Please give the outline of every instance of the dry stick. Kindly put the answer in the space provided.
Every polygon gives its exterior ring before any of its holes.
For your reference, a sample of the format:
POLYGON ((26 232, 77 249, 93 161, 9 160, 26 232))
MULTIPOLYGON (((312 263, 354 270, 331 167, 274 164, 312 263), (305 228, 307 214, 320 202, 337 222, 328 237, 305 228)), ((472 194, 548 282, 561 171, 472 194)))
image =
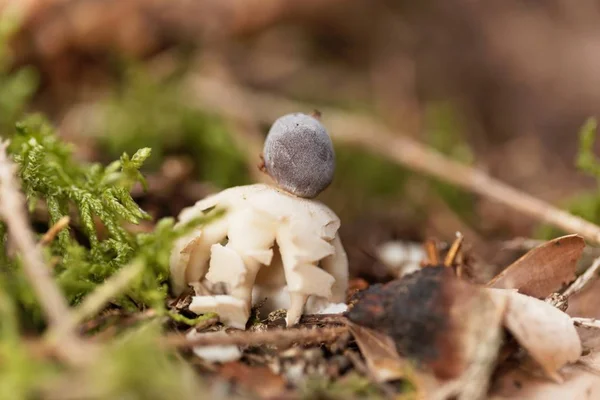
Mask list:
POLYGON ((427 255, 427 260, 426 264, 432 266, 437 266, 440 262, 439 257, 439 253, 435 239, 427 239, 423 246, 425 251, 427 255))
POLYGON ((25 205, 25 200, 19 189, 19 185, 15 177, 16 167, 8 157, 6 152, 9 141, 0 142, 0 214, 6 223, 10 237, 19 251, 23 261, 23 269, 29 281, 36 293, 43 311, 47 317, 50 328, 61 334, 56 337, 57 351, 65 360, 74 363, 78 363, 83 355, 79 338, 72 329, 62 329, 68 326, 71 318, 70 310, 66 301, 50 274, 50 269, 45 264, 41 253, 29 225, 25 205))
MULTIPOLYGON (((595 243, 600 243, 600 227, 516 189, 493 178, 484 172, 452 160, 404 135, 395 134, 382 124, 373 119, 334 109, 322 108, 323 117, 333 138, 344 143, 359 145, 417 171, 494 200, 534 218, 569 232, 574 232, 595 243)), ((243 91, 227 86, 216 80, 200 76, 193 79, 189 86, 196 101, 206 107, 231 118, 244 118, 244 113, 237 112, 235 108, 229 108, 228 103, 233 93, 243 93, 248 105, 254 107, 254 118, 259 118, 266 122, 272 122, 274 118, 288 112, 311 109, 307 106, 284 98, 247 90, 243 91)))
POLYGON ((301 317, 300 322, 302 324, 340 324, 344 325, 347 323, 347 319, 343 315, 339 314, 306 314, 301 317))
POLYGON ((600 243, 600 227, 509 186, 493 178, 481 171, 453 161, 407 137, 395 136, 388 132, 366 136, 361 134, 357 131, 350 131, 341 138, 368 147, 409 167, 478 194, 489 198, 513 208, 538 220, 542 221, 566 231, 578 233, 592 242, 600 243))
POLYGON ((573 295, 579 292, 590 282, 597 277, 597 274, 600 269, 600 257, 595 259, 592 265, 571 284, 562 294, 564 297, 568 298, 573 295))
MULTIPOLYGON (((534 239, 525 237, 518 237, 508 240, 502 242, 502 250, 523 251, 529 251, 546 243, 547 241, 538 239, 534 239)), ((600 248, 598 247, 586 246, 583 251, 583 257, 594 259, 600 257, 600 248)))
POLYGON ((506 250, 529 251, 547 242, 544 240, 535 239, 524 237, 517 237, 512 239, 504 241, 502 244, 502 249, 506 250))
POLYGON ((214 325, 219 322, 219 318, 217 317, 213 317, 203 320, 193 327, 198 332, 202 332, 202 330, 212 327, 214 325))
POLYGON ((300 329, 281 329, 266 331, 249 331, 231 332, 224 336, 222 332, 210 333, 206 333, 192 339, 188 339, 180 335, 173 335, 167 336, 161 340, 161 344, 166 347, 188 348, 199 346, 231 345, 246 346, 256 346, 265 344, 285 346, 295 342, 303 344, 331 342, 347 331, 347 327, 332 327, 328 328, 300 329))
POLYGON ((73 327, 77 325, 101 311, 108 302, 119 294, 130 284, 132 280, 136 278, 142 270, 144 265, 141 261, 136 260, 121 269, 109 278, 101 285, 83 299, 82 303, 75 309, 73 316, 70 322, 73 327))
POLYGON ((380 388, 387 398, 393 399, 397 397, 397 392, 391 386, 387 384, 382 382, 378 382, 365 363, 355 351, 351 350, 347 350, 343 353, 350 361, 358 372, 363 375, 367 377, 373 384, 380 388))
POLYGON ((159 314, 153 309, 148 309, 142 312, 137 312, 127 313, 120 309, 115 309, 113 310, 109 310, 103 313, 94 319, 91 319, 79 325, 78 330, 79 328, 80 333, 85 334, 97 328, 114 317, 121 318, 118 325, 121 327, 127 326, 135 323, 156 317, 159 314))
POLYGON ((592 318, 583 318, 573 317, 571 319, 575 326, 581 326, 579 327, 589 328, 600 329, 600 320, 599 320, 592 318))
POLYGON ((112 318, 117 317, 124 317, 124 312, 120 309, 110 309, 112 310, 107 310, 100 315, 99 315, 94 319, 89 320, 82 324, 78 328, 80 334, 84 334, 89 332, 94 329, 95 329, 112 318))
POLYGON ((447 267, 451 267, 454 263, 458 253, 460 251, 464 237, 463 236, 460 232, 456 232, 456 238, 454 242, 452 244, 446 256, 444 261, 444 265, 447 267))
POLYGON ((47 245, 52 242, 59 232, 66 228, 70 224, 70 220, 69 216, 63 216, 53 225, 50 228, 43 236, 38 243, 43 246, 47 245))

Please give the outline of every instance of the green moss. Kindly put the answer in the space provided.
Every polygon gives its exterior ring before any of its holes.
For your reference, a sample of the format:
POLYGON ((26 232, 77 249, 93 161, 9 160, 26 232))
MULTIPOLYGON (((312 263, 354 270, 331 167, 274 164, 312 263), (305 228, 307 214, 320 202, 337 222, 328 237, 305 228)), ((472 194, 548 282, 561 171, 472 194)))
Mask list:
POLYGON ((90 368, 89 381, 85 391, 89 392, 81 398, 107 399, 150 400, 163 400, 179 399, 186 400, 210 398, 200 379, 188 365, 177 357, 175 353, 159 348, 157 342, 161 331, 156 323, 150 323, 124 335, 113 343, 102 355, 95 365, 90 368))
MULTIPOLYGON (((169 273, 169 256, 174 240, 196 226, 220 215, 222 211, 216 210, 187 224, 175 227, 175 219, 165 218, 157 223, 153 232, 132 234, 123 228, 123 222, 137 223, 150 217, 131 198, 129 191, 136 182, 145 182, 139 170, 150 154, 149 148, 143 148, 130 157, 125 153, 116 161, 105 167, 99 164, 88 164, 75 161, 72 148, 58 139, 48 123, 38 116, 32 117, 17 125, 17 131, 9 147, 9 153, 18 166, 23 190, 27 196, 32 212, 36 204, 47 205, 51 225, 64 216, 74 212, 78 217, 72 225, 86 240, 82 242, 68 229, 63 229, 46 253, 48 259, 57 260, 54 269, 56 279, 71 304, 76 304, 88 293, 119 269, 128 263, 136 260, 143 263, 144 269, 126 293, 112 302, 116 305, 131 311, 151 307, 160 312, 164 309, 169 273), (105 235, 101 238, 99 227, 105 228, 105 235)), ((33 325, 39 325, 40 315, 35 298, 17 262, 9 262, 5 252, 1 256, 5 261, 3 268, 10 283, 9 287, 33 325)), ((6 241, 6 234, 0 230, 2 240, 6 241)))
POLYGON ((171 319, 177 322, 183 323, 189 326, 195 326, 203 322, 213 318, 218 317, 218 314, 214 313, 208 313, 195 318, 188 318, 181 314, 169 311, 167 314, 171 319))
POLYGON ((31 356, 22 340, 17 308, 7 289, 7 282, 0 273, 0 393, 0 399, 23 400, 34 398, 39 389, 41 384, 51 377, 55 368, 49 364, 31 356))
POLYGON ((357 147, 351 146, 338 146, 336 149, 336 179, 334 180, 333 187, 347 193, 362 193, 374 198, 390 198, 402 193, 409 173, 406 169, 394 163, 380 157, 371 154, 357 147))
MULTIPOLYGON (((436 104, 429 107, 426 114, 426 135, 429 145, 443 154, 455 160, 468 164, 472 163, 474 158, 472 153, 465 139, 461 134, 464 130, 462 125, 456 114, 451 106, 447 104, 436 104)), ((448 206, 467 222, 472 222, 473 215, 473 209, 475 197, 470 193, 453 185, 434 179, 429 179, 435 194, 441 198, 448 206)))
MULTIPOLYGON (((430 191, 425 196, 437 196, 468 223, 473 223, 475 195, 450 184, 421 175, 382 157, 368 152, 358 146, 336 145, 336 174, 331 188, 324 193, 323 197, 328 204, 335 204, 336 211, 341 215, 342 219, 351 219, 367 210, 389 208, 392 204, 396 206, 400 204, 405 208, 410 208, 414 217, 418 218, 426 214, 423 204, 410 197, 410 186, 416 178, 421 181, 425 180, 429 185, 430 191)), ((430 146, 453 159, 465 163, 472 163, 474 158, 466 140, 461 135, 463 128, 453 109, 446 104, 430 106, 426 116, 426 140, 430 146)))
POLYGON ((352 374, 342 377, 334 381, 326 378, 316 376, 309 378, 301 389, 301 399, 335 400, 350 399, 361 399, 365 398, 372 399, 381 399, 385 398, 378 387, 371 382, 365 377, 352 373, 352 374))
MULTIPOLYGON (((129 191, 136 181, 144 182, 139 169, 150 154, 150 149, 146 148, 138 151, 130 158, 126 153, 118 160, 105 167, 98 164, 81 164, 75 161, 72 148, 59 140, 48 123, 37 115, 17 124, 16 134, 11 141, 9 152, 18 165, 23 187, 31 209, 42 199, 47 205, 51 223, 56 223, 59 219, 68 214, 70 206, 74 206, 77 211, 81 226, 93 250, 101 250, 94 219, 98 217, 108 231, 108 239, 103 244, 123 258, 131 248, 130 243, 132 239, 121 225, 122 220, 135 224, 150 217, 130 198, 129 191)), ((60 232, 57 244, 60 251, 65 251, 69 243, 69 231, 66 229, 60 232)))
MULTIPOLYGON (((136 182, 144 182, 140 170, 150 151, 146 147, 130 157, 124 153, 120 159, 106 166, 76 161, 71 147, 57 138, 49 124, 39 117, 31 117, 19 124, 8 151, 18 167, 19 178, 33 213, 36 205, 47 206, 51 224, 64 215, 77 214, 71 230, 64 230, 50 246, 44 249, 44 256, 49 260, 57 260, 52 273, 71 303, 75 304, 112 274, 130 263, 140 263, 144 268, 123 294, 111 301, 115 305, 131 311, 151 307, 160 315, 168 315, 178 320, 183 319, 165 311, 170 253, 174 240, 198 226, 222 215, 223 210, 214 209, 205 215, 178 226, 172 217, 157 221, 153 232, 133 234, 123 228, 123 221, 135 223, 149 217, 131 198, 129 191, 136 182), (101 235, 100 226, 106 227, 106 232, 101 235)), ((160 328, 156 321, 142 325, 140 329, 119 330, 117 339, 110 342, 89 367, 73 370, 50 359, 36 358, 24 340, 25 334, 44 327, 37 301, 23 272, 18 257, 9 256, 5 224, 0 224, 0 345, 0 398, 20 400, 42 398, 44 393, 50 392, 59 397, 63 390, 80 394, 83 398, 106 399, 197 399, 202 390, 201 381, 186 363, 179 359, 175 352, 161 349, 157 345, 160 328)), ((195 323, 208 316, 182 322, 195 323)))
POLYGON ((154 156, 150 161, 149 167, 158 167, 165 155, 171 153, 186 154, 192 157, 196 166, 197 177, 202 180, 207 180, 222 188, 244 184, 250 181, 243 154, 220 119, 187 104, 184 99, 181 74, 159 79, 152 77, 143 69, 133 64, 128 64, 124 69, 122 82, 120 87, 108 102, 106 115, 103 120, 107 121, 102 141, 103 146, 114 156, 123 151, 131 152, 138 148, 147 146, 156 150, 154 156))
POLYGON ((327 204, 335 205, 336 210, 342 219, 350 219, 363 213, 365 209, 378 209, 383 204, 387 204, 398 199, 400 195, 404 193, 410 174, 408 170, 386 159, 365 151, 365 150, 355 146, 341 145, 336 145, 336 168, 335 177, 330 188, 323 193, 322 198, 327 204))
POLYGON ((579 170, 597 179, 600 187, 600 162, 594 153, 594 146, 597 127, 597 122, 595 118, 590 118, 585 123, 580 130, 579 135, 579 149, 576 161, 576 165, 579 170))
MULTIPOLYGON (((580 130, 579 135, 579 147, 576 159, 576 167, 583 173, 597 180, 597 187, 595 190, 578 194, 565 202, 564 207, 573 214, 596 224, 600 224, 600 161, 596 156, 594 152, 594 148, 597 126, 597 121, 593 118, 589 118, 584 124, 580 130)), ((535 236, 546 239, 555 238, 566 233, 549 225, 542 225, 537 231, 535 236)))
POLYGON ((17 29, 20 23, 20 16, 13 11, 9 5, 0 12, 0 121, 0 135, 5 136, 12 132, 14 124, 21 116, 28 101, 37 87, 38 81, 38 77, 36 71, 28 67, 19 69, 15 71, 11 70, 12 55, 9 47, 8 40, 14 33, 17 29))

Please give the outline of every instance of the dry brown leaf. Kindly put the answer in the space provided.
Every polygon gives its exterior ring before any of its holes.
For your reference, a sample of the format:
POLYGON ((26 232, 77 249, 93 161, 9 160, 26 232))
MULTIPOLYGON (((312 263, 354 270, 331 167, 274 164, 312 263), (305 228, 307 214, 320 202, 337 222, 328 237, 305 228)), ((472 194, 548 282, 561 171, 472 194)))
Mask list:
POLYGON ((579 363, 597 374, 600 374, 600 351, 593 351, 595 352, 590 352, 590 353, 583 356, 579 359, 579 363))
POLYGON ((519 368, 515 368, 504 373, 496 379, 490 393, 489 399, 493 400, 508 399, 545 400, 596 399, 600 398, 600 377, 583 366, 579 365, 570 365, 563 368, 562 373, 564 377, 563 383, 557 383, 538 376, 529 371, 519 368))
POLYGON ((520 344, 543 369, 548 375, 557 381, 561 380, 558 370, 566 364, 578 360, 582 352, 581 342, 578 334, 569 316, 551 305, 541 300, 509 290, 497 289, 488 290, 493 298, 506 301, 506 310, 504 318, 504 324, 520 344))
POLYGON ((374 379, 378 382, 385 382, 402 378, 405 376, 406 362, 397 353, 394 342, 390 337, 383 333, 351 323, 349 323, 349 329, 357 343, 361 352, 364 357, 368 368, 374 379))
POLYGON ((416 365, 415 373, 419 378, 416 383, 418 391, 426 394, 426 399, 442 399, 452 396, 458 399, 480 399, 485 397, 490 379, 497 357, 501 341, 504 308, 502 303, 491 299, 487 289, 458 279, 449 267, 429 267, 384 285, 373 285, 361 294, 346 316, 354 323, 383 332, 391 337, 399 354, 416 365))
POLYGON ((591 352, 595 352, 600 351, 600 329, 592 329, 576 325, 576 329, 578 333, 581 342, 582 348, 582 353, 587 354, 591 352))
POLYGON ((547 242, 530 251, 505 269, 488 283, 488 287, 506 289, 518 289, 520 293, 539 298, 544 298, 557 291, 564 285, 574 280, 577 262, 581 255, 585 246, 583 238, 578 235, 568 235, 547 242))
POLYGON ((416 387, 418 398, 430 400, 464 399, 469 400, 486 398, 491 375, 498 355, 500 340, 499 328, 505 309, 505 300, 494 299, 495 306, 484 291, 480 306, 473 308, 474 317, 464 318, 468 323, 464 331, 464 351, 468 356, 470 361, 466 369, 458 378, 450 380, 439 380, 435 375, 417 370, 407 370, 409 381, 413 382, 416 387))
MULTIPOLYGON (((487 290, 477 290, 478 294, 468 298, 463 307, 458 308, 456 318, 462 320, 464 338, 463 339, 463 348, 469 361, 466 369, 463 374, 447 386, 457 388, 452 391, 458 399, 475 399, 484 398, 487 392, 490 380, 498 355, 502 339, 501 321, 505 313, 506 302, 498 302, 490 298, 487 290)), ((438 398, 446 398, 439 395, 438 398)))
POLYGON ((577 263, 586 244, 580 235, 568 235, 550 241, 530 251, 505 269, 488 283, 488 287, 503 289, 518 289, 520 293, 539 298, 544 298, 557 291, 564 285, 574 280, 577 263))
POLYGON ((596 278, 580 291, 569 297, 567 313, 574 317, 600 318, 600 280, 596 278))
POLYGON ((273 373, 269 368, 262 366, 249 366, 240 362, 231 362, 222 365, 218 370, 218 374, 223 378, 239 385, 265 399, 275 398, 282 395, 285 392, 286 386, 285 380, 280 376, 273 373))

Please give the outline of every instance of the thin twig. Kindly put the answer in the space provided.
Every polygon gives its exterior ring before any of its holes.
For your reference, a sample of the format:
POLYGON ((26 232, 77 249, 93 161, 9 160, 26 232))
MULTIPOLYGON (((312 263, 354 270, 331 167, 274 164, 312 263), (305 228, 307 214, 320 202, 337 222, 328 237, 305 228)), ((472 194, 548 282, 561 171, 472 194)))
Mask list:
POLYGON ((528 251, 533 249, 545 243, 545 240, 536 239, 524 237, 518 237, 502 242, 502 250, 509 250, 528 251))
POLYGON ((463 242, 464 237, 463 236, 460 232, 456 232, 456 238, 452 244, 446 256, 444 261, 444 265, 447 267, 451 267, 454 263, 458 253, 459 252, 463 242))
POLYGON ((111 319, 116 318, 121 318, 129 315, 130 314, 125 314, 123 310, 119 309, 113 309, 105 311, 100 315, 93 319, 88 320, 84 323, 80 324, 78 330, 80 334, 85 334, 99 327, 111 319))
POLYGON ((203 320, 194 326, 194 330, 195 328, 197 332, 202 332, 203 330, 211 327, 219 322, 219 317, 217 316, 218 317, 213 317, 203 320))
POLYGON ((300 324, 314 325, 319 324, 327 324, 346 325, 347 321, 346 317, 340 314, 304 314, 300 320, 300 324))
POLYGON ((436 266, 440 264, 439 255, 439 251, 437 245, 436 239, 431 238, 426 240, 423 245, 425 252, 427 256, 427 260, 425 262, 426 265, 432 266, 436 266))
POLYGON ((371 372, 364 361, 361 358, 358 353, 352 350, 347 350, 343 353, 350 361, 353 365, 356 370, 361 374, 365 376, 375 385, 380 388, 387 398, 393 399, 397 396, 397 392, 391 386, 387 384, 382 382, 378 382, 374 375, 371 372))
POLYGON ((222 332, 210 333, 206 333, 192 339, 188 339, 178 334, 167 336, 160 343, 166 347, 189 348, 197 346, 231 345, 246 346, 255 346, 265 344, 283 346, 293 343, 306 344, 331 342, 347 331, 347 327, 331 327, 329 328, 299 329, 279 329, 267 331, 244 331, 228 333, 227 336, 223 336, 222 332))
POLYGON ((64 229, 69 225, 70 221, 70 216, 63 216, 53 225, 50 228, 42 237, 39 242, 39 245, 44 246, 50 244, 58 234, 58 233, 64 229))
POLYGON ((8 141, 0 142, 0 214, 6 223, 10 237, 21 255, 23 269, 39 300, 40 305, 47 318, 50 328, 57 333, 56 339, 57 351, 65 360, 76 364, 82 359, 81 342, 73 329, 67 329, 70 325, 71 315, 68 305, 60 290, 50 275, 50 268, 46 265, 29 224, 25 206, 25 199, 20 191, 18 182, 15 178, 16 167, 8 157, 7 153, 8 141))
MULTIPOLYGON (((334 109, 322 108, 323 117, 333 138, 341 142, 357 145, 386 157, 413 170, 423 173, 499 202, 533 218, 568 232, 577 233, 595 243, 600 243, 600 227, 510 186, 489 176, 484 172, 450 159, 443 155, 417 142, 406 135, 396 134, 380 123, 373 119, 334 109)), ((235 93, 243 93, 248 105, 253 107, 253 117, 268 122, 285 113, 301 110, 310 110, 308 106, 285 98, 229 86, 217 80, 198 75, 188 86, 198 102, 203 106, 230 118, 244 119, 244 113, 228 106, 229 100, 235 93)))
POLYGON ((558 293, 552 293, 544 299, 545 302, 550 304, 560 310, 564 312, 566 312, 566 311, 568 307, 568 298, 562 294, 558 293))
POLYGON ((101 285, 97 287, 94 291, 85 297, 80 305, 75 309, 71 323, 77 325, 101 311, 105 307, 108 302, 122 292, 139 274, 142 270, 144 265, 140 260, 131 263, 122 268, 109 278, 101 285))
POLYGON ((573 322, 575 326, 580 326, 585 328, 589 328, 600 329, 600 320, 599 320, 592 318, 582 318, 572 317, 571 319, 573 322))
POLYGON ((119 319, 119 327, 123 328, 138 322, 157 317, 158 313, 153 309, 148 309, 142 312, 125 312, 119 308, 114 310, 108 310, 97 317, 79 325, 79 330, 81 334, 85 334, 101 326, 112 318, 116 318, 119 319))
MULTIPOLYGON (((565 231, 579 234, 589 241, 600 244, 600 227, 594 224, 512 187, 491 177, 482 171, 455 161, 405 135, 395 133, 376 120, 366 116, 351 113, 332 108, 321 108, 324 120, 333 138, 342 143, 357 145, 390 159, 411 169, 488 198, 518 211, 536 220, 541 221, 565 231)), ((225 83, 221 80, 201 75, 197 75, 192 77, 186 86, 189 91, 189 100, 198 106, 237 121, 256 124, 256 121, 272 123, 275 118, 287 113, 311 109, 311 107, 284 97, 259 92, 225 83), (244 107, 240 107, 236 99, 244 97, 244 107)), ((238 138, 247 139, 248 147, 257 148, 256 139, 245 138, 242 134, 238 138)), ((72 119, 86 119, 86 112, 80 109, 72 119)))
POLYGON ((357 372, 370 378, 374 378, 373 377, 368 368, 365 362, 361 359, 359 354, 355 350, 346 349, 343 354, 350 360, 357 372))
POLYGON ((595 278, 596 278, 600 269, 600 257, 595 259, 591 266, 572 283, 562 294, 564 297, 568 298, 573 295, 579 292, 590 282, 595 278))
MULTIPOLYGON (((529 251, 545 243, 545 240, 534 239, 525 237, 516 237, 516 238, 508 240, 502 242, 502 250, 522 251, 524 252, 529 251)), ((595 259, 600 257, 600 247, 595 247, 586 245, 583 251, 582 257, 586 259, 595 259)))

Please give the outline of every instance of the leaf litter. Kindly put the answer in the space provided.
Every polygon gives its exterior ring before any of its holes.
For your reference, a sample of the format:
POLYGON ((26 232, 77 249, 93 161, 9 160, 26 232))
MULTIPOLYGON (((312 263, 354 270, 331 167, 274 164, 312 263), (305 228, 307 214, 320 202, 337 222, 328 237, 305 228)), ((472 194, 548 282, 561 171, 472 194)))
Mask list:
MULTIPOLYGON (((263 398, 298 398, 298 388, 305 388, 304 396, 311 398, 324 395, 332 398, 413 396, 419 398, 560 398, 567 393, 585 396, 598 390, 600 336, 591 319, 587 325, 580 319, 597 317, 586 304, 600 301, 594 290, 598 283, 595 269, 575 280, 577 263, 586 245, 580 236, 571 235, 551 240, 530 251, 486 284, 478 284, 466 271, 464 238, 460 234, 442 258, 434 241, 425 242, 423 254, 429 259, 412 273, 394 274, 397 278, 382 284, 371 284, 365 279, 350 279, 346 296, 349 309, 346 313, 329 315, 310 314, 301 316, 298 326, 286 328, 286 310, 277 310, 261 318, 262 302, 255 303, 244 330, 225 327, 216 315, 197 315, 190 310, 194 296, 208 289, 200 284, 183 290, 177 298, 168 298, 169 310, 151 309, 135 312, 138 303, 135 297, 124 297, 121 304, 133 305, 130 309, 111 302, 98 317, 84 322, 79 328, 99 341, 114 337, 118 331, 146 320, 160 323, 172 332, 159 341, 163 347, 181 349, 177 354, 204 376, 215 377, 214 382, 228 383, 226 392, 241 396, 251 395, 263 398)), ((159 249, 162 267, 169 259, 158 237, 142 231, 130 245, 134 248, 143 242, 159 249)), ((123 167, 120 177, 126 187, 139 178, 135 164, 130 171, 123 167)), ((163 221, 157 227, 167 232, 172 228, 172 221, 163 221)), ((64 238, 68 224, 52 234, 64 238)), ((102 225, 85 228, 91 237, 102 225)), ((157 281, 164 278, 163 270, 156 269, 157 281)), ((123 157, 121 168, 134 160, 123 157)), ((223 291, 214 284, 211 292, 223 291)), ((108 235, 122 234, 114 228, 108 235)))
MULTIPOLYGON (((348 291, 349 310, 342 316, 304 315, 297 328, 286 328, 288 332, 325 329, 334 326, 342 328, 340 338, 319 342, 317 348, 300 338, 281 346, 273 342, 263 345, 242 346, 239 361, 228 362, 217 368, 219 376, 263 398, 278 398, 290 394, 290 388, 303 386, 321 377, 332 382, 357 373, 366 377, 375 392, 384 397, 404 394, 426 399, 542 398, 560 398, 566 393, 593 393, 600 388, 600 379, 595 372, 599 366, 600 330, 578 328, 570 316, 549 300, 566 292, 575 279, 575 268, 586 244, 578 235, 569 235, 544 243, 513 263, 485 286, 457 276, 457 254, 447 255, 443 265, 429 265, 426 261, 420 270, 383 284, 370 285, 363 280, 351 280, 348 291), (264 387, 245 377, 255 373, 259 376, 266 374, 264 387), (588 333, 588 339, 583 341, 582 330, 588 333)), ((275 332, 285 327, 285 310, 272 313, 261 321, 259 307, 253 310, 252 323, 244 334, 275 332)), ((593 276, 587 287, 594 284, 593 276)))

